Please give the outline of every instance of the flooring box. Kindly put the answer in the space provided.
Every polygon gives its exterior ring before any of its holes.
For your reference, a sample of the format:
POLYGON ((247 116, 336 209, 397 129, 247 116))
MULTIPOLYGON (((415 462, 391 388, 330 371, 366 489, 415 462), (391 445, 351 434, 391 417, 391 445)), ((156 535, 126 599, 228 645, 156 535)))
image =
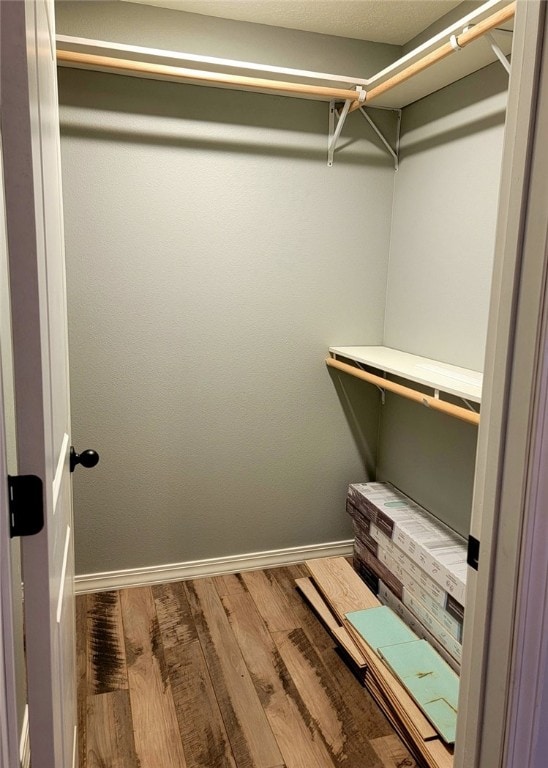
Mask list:
POLYGON ((349 503, 404 552, 439 585, 464 606, 467 566, 466 562, 467 550, 466 541, 389 483, 373 482, 350 485, 347 498, 349 503))
POLYGON ((454 649, 455 655, 452 655, 424 626, 419 620, 394 594, 382 581, 379 581, 379 590, 378 594, 379 598, 383 604, 389 607, 414 631, 417 636, 427 640, 432 646, 452 668, 458 675, 460 672, 461 650, 457 645, 454 649))
MULTIPOLYGON (((398 572, 398 566, 394 561, 392 566, 375 557, 372 552, 356 538, 355 543, 355 557, 357 556, 360 564, 371 571, 394 595, 414 616, 433 637, 455 658, 460 661, 462 651, 461 647, 462 625, 458 623, 437 604, 432 599, 430 607, 439 610, 439 615, 447 617, 447 621, 441 621, 439 617, 432 613, 413 593, 406 584, 412 582, 408 575, 402 571, 398 572)), ((378 554, 383 554, 381 549, 378 554)), ((362 572, 360 567, 357 572, 362 572)))
POLYGON ((376 557, 403 586, 403 601, 407 605, 411 596, 448 631, 458 641, 462 640, 464 612, 464 607, 446 592, 441 592, 439 586, 423 573, 419 573, 418 565, 413 569, 413 562, 381 533, 371 526, 371 533, 378 538, 379 544, 376 557))

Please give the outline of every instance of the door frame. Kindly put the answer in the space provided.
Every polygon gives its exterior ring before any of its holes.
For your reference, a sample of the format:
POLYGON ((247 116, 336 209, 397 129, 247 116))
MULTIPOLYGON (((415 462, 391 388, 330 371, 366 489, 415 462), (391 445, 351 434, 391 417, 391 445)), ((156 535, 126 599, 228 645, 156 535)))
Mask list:
POLYGON ((9 526, 6 451, 5 432, 4 402, 2 380, 2 360, 0 355, 0 532, 0 768, 16 768, 19 764, 19 739, 17 717, 17 697, 14 644, 15 636, 11 601, 14 594, 11 576, 11 562, 9 526))
MULTIPOLYGON (((547 300, 546 269, 546 241, 527 227, 538 227, 538 218, 527 214, 546 200, 539 174, 530 173, 532 152, 539 168, 544 168, 548 153, 539 141, 534 145, 534 121, 539 88, 539 71, 546 6, 542 0, 519 0, 499 212, 493 294, 490 315, 482 423, 479 439, 472 532, 482 543, 479 574, 471 571, 463 665, 462 700, 466 702, 459 724, 455 768, 535 765, 524 762, 518 746, 527 744, 533 760, 536 753, 533 730, 527 725, 527 710, 538 701, 548 708, 543 685, 548 663, 541 641, 546 615, 537 612, 539 621, 524 625, 523 619, 530 608, 542 604, 543 591, 533 588, 531 577, 536 572, 548 588, 546 554, 535 547, 548 497, 548 482, 539 471, 548 448, 548 436, 544 430, 548 401, 548 350, 544 347, 548 320, 542 311, 547 300), (531 679, 536 680, 537 700, 531 695, 531 679), (537 650, 527 657, 526 649, 537 650), (536 48, 529 42, 536 38, 536 48)), ((0 572, 0 622, 2 631, 10 625, 4 597, 12 593, 3 566, 0 572)), ((12 736, 5 708, 0 708, 0 735, 2 739, 1 759, 5 759, 4 746, 12 736)), ((4 472, 0 480, 0 507, 7 501, 4 472)), ((7 700, 3 664, 0 675, 3 704, 7 700)), ((10 655, 1 635, 0 662, 10 655)), ((547 111, 539 104, 539 116, 547 111)))
MULTIPOLYGON (((543 345, 547 294, 545 238, 548 197, 538 171, 546 169, 547 150, 538 139, 541 99, 540 72, 543 59, 546 68, 546 2, 542 0, 518 0, 503 157, 493 277, 471 527, 471 534, 481 542, 479 571, 469 571, 455 768, 534 767, 512 755, 509 718, 526 714, 515 710, 525 691, 526 676, 520 676, 514 655, 516 636, 530 631, 522 625, 523 599, 532 598, 521 565, 529 561, 533 543, 527 531, 543 511, 543 498, 535 494, 535 466, 544 454, 547 435, 542 433, 544 380, 548 357, 543 345)), ((516 732, 526 724, 514 722, 516 732)), ((534 668, 535 678, 545 669, 534 668)))
POLYGON ((3 167, 3 153, 2 136, 0 131, 0 279, 2 283, 0 290, 0 391, 0 768, 19 768, 21 764, 18 707, 17 670, 15 643, 21 640, 14 622, 13 601, 21 599, 22 595, 14 588, 12 568, 12 544, 9 527, 9 495, 7 479, 10 469, 8 465, 8 444, 7 435, 10 431, 10 414, 13 415, 13 392, 9 392, 9 385, 4 386, 5 374, 11 375, 11 315, 8 284, 7 241, 3 167))

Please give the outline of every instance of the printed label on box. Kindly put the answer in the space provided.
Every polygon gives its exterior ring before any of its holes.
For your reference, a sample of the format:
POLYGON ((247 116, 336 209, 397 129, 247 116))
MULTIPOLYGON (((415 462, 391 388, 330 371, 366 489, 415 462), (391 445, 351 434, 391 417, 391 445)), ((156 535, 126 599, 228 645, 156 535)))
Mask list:
POLYGON ((348 497, 353 505, 360 511, 420 567, 459 602, 463 604, 465 599, 466 563, 466 544, 462 538, 388 483, 363 483, 351 485, 348 491, 348 497))
MULTIPOLYGON (((389 572, 396 576, 403 586, 403 603, 407 604, 406 595, 412 595, 445 629, 455 639, 460 642, 462 638, 462 625, 464 609, 460 606, 461 610, 460 619, 455 618, 459 604, 452 600, 451 596, 443 593, 447 597, 443 602, 451 600, 455 608, 453 614, 448 612, 445 605, 441 603, 416 581, 413 577, 394 557, 380 546, 377 558, 385 565, 389 572)), ((435 582, 430 583, 436 587, 435 582)))

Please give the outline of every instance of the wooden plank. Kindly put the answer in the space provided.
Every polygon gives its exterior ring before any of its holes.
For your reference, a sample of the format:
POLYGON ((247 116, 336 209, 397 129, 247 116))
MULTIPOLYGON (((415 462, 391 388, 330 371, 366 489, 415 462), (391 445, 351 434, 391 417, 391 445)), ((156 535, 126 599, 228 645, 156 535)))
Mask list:
POLYGON ((306 564, 315 582, 331 607, 356 642, 366 661, 369 671, 375 682, 376 687, 380 689, 397 716, 403 719, 404 730, 414 739, 425 740, 437 738, 437 733, 404 688, 345 618, 346 612, 378 607, 380 603, 349 565, 344 558, 326 558, 306 562, 306 564))
POLYGON ((272 632, 298 628, 300 624, 299 620, 287 603, 282 591, 276 581, 275 575, 269 570, 264 571, 251 571, 242 573, 242 580, 252 596, 259 611, 268 628, 272 632))
POLYGON ((341 650, 350 657, 350 659, 356 667, 358 671, 365 671, 367 664, 365 658, 352 639, 345 627, 337 627, 334 631, 334 638, 337 642, 341 650))
POLYGON ((86 763, 86 738, 87 734, 86 721, 86 715, 88 688, 87 634, 87 595, 76 595, 75 602, 76 656, 77 694, 77 722, 78 744, 78 765, 84 767, 86 763))
POLYGON ((188 768, 235 768, 236 764, 233 758, 229 740, 202 651, 186 593, 180 582, 152 587, 170 684, 180 733, 183 741, 185 756, 188 768))
POLYGON ((418 707, 406 690, 397 680, 391 672, 357 632, 349 622, 348 629, 362 651, 366 659, 368 670, 375 682, 394 709, 397 714, 402 718, 404 726, 409 733, 424 741, 437 738, 437 733, 431 724, 418 707))
POLYGON ((212 580, 205 578, 184 583, 200 641, 212 678, 215 682, 218 701, 237 764, 243 768, 276 768, 283 765, 283 759, 261 705, 239 647, 212 580))
POLYGON ((390 668, 434 726, 444 741, 449 744, 453 744, 455 740, 458 702, 459 678, 426 641, 417 639, 416 641, 382 647, 378 651, 390 668))
POLYGON ((295 585, 302 594, 329 632, 334 633, 341 625, 334 616, 309 577, 295 579, 295 585))
POLYGON ((213 582, 220 597, 228 594, 237 593, 237 594, 244 588, 241 574, 227 574, 220 576, 212 577, 213 582))
POLYGON ((320 732, 301 697, 264 623, 250 594, 243 591, 238 594, 225 595, 222 600, 223 604, 269 722, 285 762, 286 768, 333 768, 334 764, 320 732))
POLYGON ((453 768, 453 764, 454 760, 452 751, 445 746, 439 739, 424 743, 423 755, 432 768, 453 768))
POLYGON ((94 694, 99 694, 121 689, 127 689, 128 685, 127 679, 125 649, 121 613, 119 599, 119 592, 113 591, 87 595, 87 629, 88 647, 87 651, 88 665, 89 693, 94 694))
POLYGON ((392 735, 374 739, 371 743, 373 747, 382 761, 383 768, 420 768, 415 760, 397 736, 392 735))
POLYGON ((320 657, 308 640, 302 629, 274 632, 272 636, 280 654, 313 720, 321 730, 325 742, 335 765, 347 768, 381 768, 380 761, 370 745, 366 730, 357 726, 356 721, 343 698, 339 694, 328 671, 325 667, 320 657))
POLYGON ((79 765, 88 768, 140 768, 146 764, 139 762, 135 747, 129 695, 128 690, 117 690, 108 693, 91 696, 87 699, 88 716, 87 751, 87 760, 79 765))
POLYGON ((338 694, 345 702, 355 727, 370 738, 374 738, 391 733, 392 728, 370 693, 364 686, 364 670, 348 665, 348 657, 334 649, 330 636, 312 612, 295 587, 295 579, 308 577, 309 571, 304 563, 269 570, 282 590, 285 598, 292 609, 311 644, 321 657, 333 685, 338 694))
POLYGON ((277 584, 277 588, 281 593, 288 609, 295 618, 296 624, 304 630, 309 640, 324 659, 327 654, 331 660, 334 675, 342 674, 344 667, 335 651, 335 643, 333 639, 297 590, 295 584, 296 578, 310 578, 309 572, 304 563, 290 566, 268 569, 269 577, 277 584))
POLYGON ((123 590, 120 594, 124 629, 130 697, 136 750, 141 766, 160 765, 164 768, 186 768, 177 719, 160 638, 154 602, 150 586, 123 590))
POLYGON ((323 558, 305 562, 316 585, 339 620, 343 624, 347 612, 380 606, 380 602, 364 583, 358 575, 344 558, 323 558))
POLYGON ((331 612, 310 578, 302 578, 294 580, 296 585, 323 624, 343 650, 348 654, 355 665, 360 669, 365 668, 366 664, 364 657, 351 637, 346 628, 340 625, 331 612))

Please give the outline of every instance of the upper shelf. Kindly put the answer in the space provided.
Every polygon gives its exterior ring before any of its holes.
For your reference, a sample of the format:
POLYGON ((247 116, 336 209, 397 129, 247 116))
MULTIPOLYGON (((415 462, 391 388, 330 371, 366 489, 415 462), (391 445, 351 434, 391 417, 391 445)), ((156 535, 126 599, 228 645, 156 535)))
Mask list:
POLYGON ((373 106, 401 108, 495 61, 497 57, 488 40, 475 38, 491 30, 499 47, 506 56, 511 50, 511 35, 498 30, 502 27, 510 30, 515 4, 506 0, 489 0, 382 71, 369 78, 357 78, 345 75, 336 75, 258 64, 67 36, 57 36, 57 55, 59 65, 165 80, 330 101, 348 101, 351 105, 351 111, 371 101, 373 106))
POLYGON ((460 50, 457 45, 461 40, 463 31, 470 29, 469 34, 483 25, 488 25, 489 19, 503 18, 489 32, 504 55, 508 56, 512 50, 513 12, 514 4, 508 0, 489 0, 474 11, 461 18, 368 80, 366 89, 373 106, 402 108, 475 72, 498 60, 488 37, 483 36, 460 50), (444 47, 449 54, 437 59, 437 52, 444 47), (390 80, 394 83, 389 89, 376 95, 390 80), (423 64, 428 65, 417 71, 423 64))
POLYGON ((483 377, 482 373, 382 346, 347 346, 343 347, 329 347, 329 353, 336 358, 344 358, 431 388, 435 391, 442 392, 477 403, 481 403, 481 394, 483 377))

